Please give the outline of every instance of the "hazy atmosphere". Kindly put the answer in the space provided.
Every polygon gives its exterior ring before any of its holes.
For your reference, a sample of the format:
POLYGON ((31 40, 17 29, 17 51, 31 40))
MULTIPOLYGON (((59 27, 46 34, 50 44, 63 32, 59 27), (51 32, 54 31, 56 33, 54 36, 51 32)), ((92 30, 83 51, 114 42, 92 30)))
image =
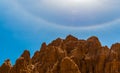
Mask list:
POLYGON ((80 39, 86 39, 91 36, 97 36, 101 42, 103 46, 107 44, 109 48, 112 44, 113 43, 120 42, 120 1, 118 0, 0 0, 0 66, 8 57, 11 61, 13 65, 14 64, 16 59, 18 58, 25 49, 29 50, 31 52, 31 56, 33 55, 35 51, 40 49, 40 45, 44 42, 49 43, 53 40, 59 37, 64 39, 67 35, 71 34, 80 39))

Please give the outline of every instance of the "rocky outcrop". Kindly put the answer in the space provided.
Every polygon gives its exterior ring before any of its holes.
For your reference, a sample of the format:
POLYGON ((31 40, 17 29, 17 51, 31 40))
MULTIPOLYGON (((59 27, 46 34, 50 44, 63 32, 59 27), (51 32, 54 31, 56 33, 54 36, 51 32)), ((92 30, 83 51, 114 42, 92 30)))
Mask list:
POLYGON ((69 57, 65 57, 60 64, 60 71, 58 72, 63 73, 81 73, 77 65, 78 64, 74 64, 76 63, 71 59, 69 57))
POLYGON ((53 41, 49 44, 43 43, 39 51, 36 51, 33 57, 31 58, 30 59, 30 55, 29 51, 25 50, 23 54, 21 55, 19 59, 17 59, 15 65, 11 66, 10 61, 11 60, 6 60, 4 64, 0 67, 0 73, 120 73, 120 43, 113 44, 110 49, 106 46, 102 46, 98 38, 94 36, 91 37, 86 40, 79 39, 71 35, 70 35, 63 39, 59 38, 53 41))
POLYGON ((34 67, 34 65, 32 65, 30 57, 30 55, 29 51, 25 50, 24 52, 19 59, 18 58, 15 64, 11 69, 9 73, 31 73, 34 67))
POLYGON ((2 66, 0 68, 0 73, 9 73, 9 71, 10 71, 12 67, 9 59, 7 60, 6 60, 2 66))

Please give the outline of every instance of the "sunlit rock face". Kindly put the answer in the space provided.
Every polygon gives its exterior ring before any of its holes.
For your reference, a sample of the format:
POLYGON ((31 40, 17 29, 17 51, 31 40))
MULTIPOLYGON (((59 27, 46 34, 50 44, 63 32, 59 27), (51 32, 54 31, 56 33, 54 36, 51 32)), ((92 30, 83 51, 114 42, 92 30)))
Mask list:
POLYGON ((98 38, 94 36, 91 37, 86 40, 81 40, 71 35, 70 35, 63 39, 59 38, 53 41, 49 44, 43 43, 40 49, 40 51, 36 51, 33 57, 31 58, 30 59, 30 55, 29 51, 25 50, 24 52, 19 59, 18 58, 14 66, 11 66, 10 61, 11 60, 6 60, 0 68, 0 73, 120 73, 120 58, 119 60, 120 54, 120 43, 113 44, 111 48, 110 49, 106 46, 102 46, 98 38))
POLYGON ((31 0, 19 0, 17 1, 20 6, 25 10, 34 16, 41 19, 42 20, 43 20, 48 23, 54 24, 62 26, 81 27, 97 26, 106 25, 108 23, 118 20, 120 17, 120 1, 116 0, 112 1, 114 0, 33 0, 35 1, 31 0))

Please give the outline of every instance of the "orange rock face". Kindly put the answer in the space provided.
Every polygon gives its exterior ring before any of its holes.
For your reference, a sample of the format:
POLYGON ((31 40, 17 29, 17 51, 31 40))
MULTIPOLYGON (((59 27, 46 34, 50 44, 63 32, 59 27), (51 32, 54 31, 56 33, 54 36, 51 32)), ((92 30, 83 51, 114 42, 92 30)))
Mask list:
POLYGON ((10 63, 10 60, 6 60, 4 64, 0 67, 0 73, 9 73, 9 71, 10 71, 12 67, 10 63))
POLYGON ((29 51, 25 50, 23 54, 21 55, 19 59, 17 59, 15 65, 11 66, 10 61, 11 60, 6 60, 4 64, 0 67, 0 73, 120 73, 120 43, 113 44, 111 48, 110 49, 106 46, 102 46, 100 42, 97 37, 93 36, 89 38, 86 40, 81 40, 71 35, 70 35, 63 39, 59 38, 50 43, 51 44, 46 45, 46 43, 43 43, 40 49, 40 51, 36 51, 33 57, 31 58, 30 59, 30 55, 29 51))

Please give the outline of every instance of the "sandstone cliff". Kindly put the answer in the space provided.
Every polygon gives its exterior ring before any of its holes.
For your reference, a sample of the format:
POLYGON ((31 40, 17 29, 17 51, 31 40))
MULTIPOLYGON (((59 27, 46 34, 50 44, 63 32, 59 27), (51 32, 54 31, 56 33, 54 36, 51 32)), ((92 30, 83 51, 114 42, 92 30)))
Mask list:
POLYGON ((97 37, 93 36, 89 38, 86 40, 82 40, 75 37, 71 35, 70 35, 63 39, 59 38, 53 41, 49 44, 43 43, 40 49, 40 51, 36 51, 33 57, 31 58, 30 59, 30 55, 29 51, 25 50, 23 54, 21 55, 19 59, 17 59, 15 65, 11 67, 10 60, 6 60, 2 66, 0 68, 0 73, 120 73, 120 43, 113 44, 111 48, 110 49, 106 46, 102 46, 100 42, 97 37))

